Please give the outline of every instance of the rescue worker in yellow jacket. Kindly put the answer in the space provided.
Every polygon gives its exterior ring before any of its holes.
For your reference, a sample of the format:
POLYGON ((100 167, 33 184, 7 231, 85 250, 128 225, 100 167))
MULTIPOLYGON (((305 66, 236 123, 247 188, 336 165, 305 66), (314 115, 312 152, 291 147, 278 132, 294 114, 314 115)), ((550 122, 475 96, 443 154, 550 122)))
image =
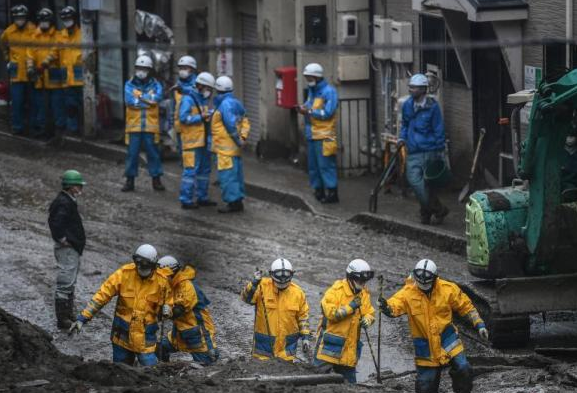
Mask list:
POLYGON ((7 61, 7 69, 10 80, 11 114, 11 125, 13 134, 20 134, 24 131, 25 125, 25 117, 26 97, 29 92, 27 87, 29 81, 27 71, 26 54, 27 48, 23 46, 12 46, 19 42, 32 42, 34 33, 36 28, 32 22, 28 21, 29 14, 27 6, 21 5, 12 6, 11 11, 12 24, 6 28, 0 37, 0 43, 4 50, 4 57, 7 61))
POLYGON ((138 174, 140 146, 144 143, 148 164, 148 171, 152 179, 153 190, 164 192, 165 188, 161 182, 163 172, 159 148, 160 138, 159 113, 159 103, 163 97, 162 85, 152 76, 153 68, 153 61, 148 55, 140 55, 135 62, 135 76, 125 83, 124 92, 124 98, 126 109, 125 141, 127 146, 127 153, 125 167, 126 182, 121 192, 130 192, 135 190, 135 178, 138 174))
POLYGON ((442 368, 449 366, 453 389, 457 393, 470 393, 473 386, 473 377, 471 368, 464 353, 464 348, 453 321, 453 313, 466 318, 478 331, 481 338, 488 340, 489 335, 484 323, 469 297, 455 284, 438 277, 436 264, 427 258, 418 262, 403 288, 388 299, 379 298, 379 305, 381 312, 390 317, 397 317, 407 314, 415 351, 415 361, 417 370, 416 385, 416 393, 434 393, 438 392, 442 368))
POLYGON ((356 366, 361 354, 363 344, 360 340, 361 328, 368 329, 375 322, 375 311, 371 303, 370 294, 366 286, 367 282, 374 277, 374 273, 367 262, 361 259, 355 259, 348 264, 346 271, 346 279, 336 281, 325 293, 321 301, 321 305, 323 316, 317 334, 317 341, 315 349, 314 365, 328 372, 333 371, 342 375, 349 383, 356 383, 356 366))
MULTIPOLYGON (((63 103, 65 108, 63 112, 64 118, 62 122, 66 130, 71 133, 77 133, 79 129, 79 121, 83 100, 83 72, 82 51, 80 48, 64 47, 60 49, 60 62, 62 69, 63 77, 64 99, 63 103)), ((81 30, 77 23, 77 13, 75 8, 71 6, 66 6, 61 10, 59 15, 64 27, 60 32, 60 42, 64 44, 80 44, 82 41, 82 35, 81 30)))
MULTIPOLYGON (((50 106, 56 129, 63 129, 62 103, 63 99, 62 92, 62 72, 60 67, 58 47, 43 46, 41 47, 27 47, 27 70, 29 81, 35 82, 32 94, 32 127, 31 136, 43 139, 51 137, 46 120, 47 116, 46 107, 50 106)), ((44 44, 59 43, 59 34, 54 25, 54 14, 49 8, 43 8, 37 13, 38 27, 33 35, 32 41, 44 44)))
POLYGON ((310 348, 309 307, 304 291, 292 281, 294 271, 290 262, 283 257, 272 262, 269 273, 271 277, 263 278, 260 271, 255 272, 253 280, 247 284, 241 293, 241 297, 244 302, 255 306, 254 336, 252 353, 253 357, 262 360, 273 358, 278 358, 288 361, 293 361, 296 356, 298 341, 302 338, 302 349, 305 354, 309 354, 310 348))
POLYGON ((190 353, 194 361, 206 366, 210 365, 216 361, 219 355, 215 340, 215 326, 209 309, 210 301, 195 282, 196 273, 194 268, 188 265, 182 266, 173 256, 165 256, 159 260, 158 265, 160 269, 166 269, 170 276, 174 302, 172 313, 173 323, 173 328, 167 337, 162 337, 161 346, 157 351, 161 354, 160 361, 169 361, 170 354, 179 351, 190 353))
POLYGON ((138 247, 133 256, 133 262, 125 265, 113 273, 102 285, 82 312, 78 315, 77 320, 70 328, 70 335, 74 332, 80 333, 83 325, 92 319, 113 297, 118 296, 112 327, 111 338, 113 350, 113 362, 133 365, 136 357, 141 366, 152 366, 158 362, 155 352, 156 347, 159 313, 162 319, 171 317, 173 300, 171 288, 166 272, 161 269, 156 269, 158 257, 156 249, 152 245, 145 244, 138 247))

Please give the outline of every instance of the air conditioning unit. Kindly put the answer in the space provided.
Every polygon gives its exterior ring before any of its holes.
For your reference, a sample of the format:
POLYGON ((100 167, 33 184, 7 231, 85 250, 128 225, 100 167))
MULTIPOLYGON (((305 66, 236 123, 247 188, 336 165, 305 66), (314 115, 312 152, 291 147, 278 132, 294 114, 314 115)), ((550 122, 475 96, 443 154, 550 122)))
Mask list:
POLYGON ((391 25, 391 43, 394 45, 405 45, 409 47, 393 49, 392 56, 392 61, 396 63, 413 63, 413 50, 410 46, 412 43, 412 23, 408 22, 401 22, 393 21, 391 25))
MULTIPOLYGON (((384 18, 378 15, 375 15, 373 21, 373 27, 374 45, 391 45, 391 27, 393 20, 384 18)), ((373 54, 376 59, 383 60, 390 60, 392 57, 392 49, 375 49, 373 54)))

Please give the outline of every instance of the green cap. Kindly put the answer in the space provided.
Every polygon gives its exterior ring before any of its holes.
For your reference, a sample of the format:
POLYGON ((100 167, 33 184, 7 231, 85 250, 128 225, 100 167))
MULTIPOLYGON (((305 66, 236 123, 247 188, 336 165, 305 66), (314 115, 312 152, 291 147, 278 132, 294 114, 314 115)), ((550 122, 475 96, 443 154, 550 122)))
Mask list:
POLYGON ((83 179, 82 175, 77 171, 75 170, 68 170, 66 171, 65 171, 62 177, 62 187, 69 187, 71 186, 80 185, 84 186, 86 183, 83 179))

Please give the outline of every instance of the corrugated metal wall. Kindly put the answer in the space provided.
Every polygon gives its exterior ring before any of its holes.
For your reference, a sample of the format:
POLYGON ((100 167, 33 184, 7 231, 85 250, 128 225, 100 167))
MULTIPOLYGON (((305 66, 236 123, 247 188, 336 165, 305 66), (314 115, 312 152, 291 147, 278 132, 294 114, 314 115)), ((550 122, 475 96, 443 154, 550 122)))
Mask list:
MULTIPOLYGON (((256 51, 242 51, 242 57, 243 103, 247 111, 251 124, 251 131, 248 141, 249 145, 254 146, 260 139, 259 95, 260 93, 259 68, 259 53, 256 51)), ((241 14, 242 26, 242 41, 245 43, 251 43, 255 44, 258 42, 257 23, 257 17, 252 15, 241 14)))

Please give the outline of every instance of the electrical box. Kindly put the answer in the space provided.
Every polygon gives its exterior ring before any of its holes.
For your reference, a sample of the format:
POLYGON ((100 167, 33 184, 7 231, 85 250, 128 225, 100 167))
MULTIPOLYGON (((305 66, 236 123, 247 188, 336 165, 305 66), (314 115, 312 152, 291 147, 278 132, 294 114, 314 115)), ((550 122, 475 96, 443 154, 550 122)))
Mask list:
POLYGON ((356 56, 338 56, 338 79, 341 81, 352 81, 369 80, 369 60, 368 55, 360 55, 356 56))
POLYGON ((391 25, 391 43, 394 45, 406 45, 409 47, 403 48, 397 48, 392 51, 392 60, 396 63, 409 63, 413 62, 413 50, 410 46, 412 43, 412 23, 408 22, 401 22, 393 21, 391 25))
MULTIPOLYGON (((373 27, 374 45, 391 45, 391 27, 393 20, 384 18, 378 15, 375 15, 373 21, 373 27)), ((373 54, 376 59, 383 60, 390 60, 392 57, 392 53, 391 49, 375 49, 373 54)))
POLYGON ((99 11, 103 9, 103 0, 83 0, 81 4, 81 8, 82 10, 91 11, 99 11))
POLYGON ((280 107, 290 109, 294 108, 297 104, 297 71, 296 67, 290 66, 277 68, 275 69, 276 79, 276 105, 280 107))
POLYGON ((345 45, 356 45, 359 39, 358 22, 357 16, 349 14, 341 15, 339 19, 339 25, 338 44, 345 45))

